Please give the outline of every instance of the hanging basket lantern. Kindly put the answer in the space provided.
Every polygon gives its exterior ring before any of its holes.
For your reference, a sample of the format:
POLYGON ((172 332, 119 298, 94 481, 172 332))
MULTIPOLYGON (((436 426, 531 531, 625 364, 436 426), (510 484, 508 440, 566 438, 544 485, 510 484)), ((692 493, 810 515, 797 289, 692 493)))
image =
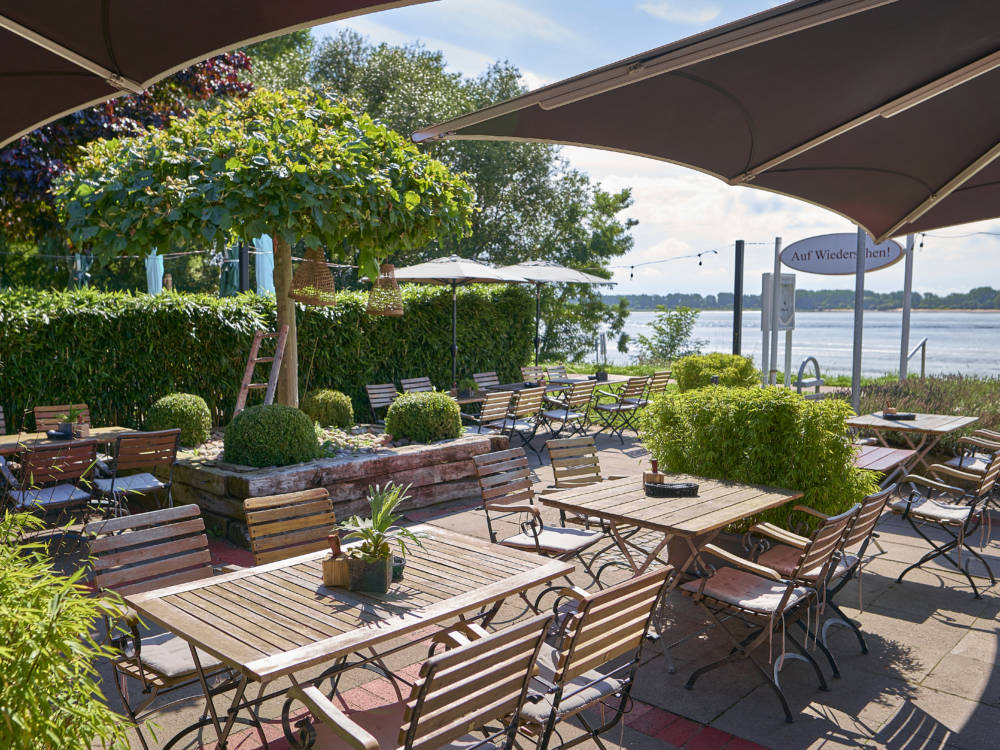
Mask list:
POLYGON ((295 271, 292 280, 291 289, 288 294, 289 298, 307 305, 318 306, 334 306, 336 302, 334 280, 326 264, 323 251, 314 247, 306 251, 306 258, 295 271))
POLYGON ((404 311, 402 297, 394 273, 394 266, 390 264, 382 264, 377 278, 374 283, 370 292, 367 308, 368 315, 393 316, 402 316, 404 311))

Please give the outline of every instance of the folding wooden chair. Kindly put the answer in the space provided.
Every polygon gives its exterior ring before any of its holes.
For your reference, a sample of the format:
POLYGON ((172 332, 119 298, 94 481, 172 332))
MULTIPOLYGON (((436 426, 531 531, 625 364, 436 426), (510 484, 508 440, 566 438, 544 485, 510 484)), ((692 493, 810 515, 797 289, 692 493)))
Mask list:
POLYGON ((336 519, 332 502, 325 487, 288 493, 247 499, 243 503, 255 565, 259 565, 305 554, 327 548, 328 537, 335 527, 336 519))
MULTIPOLYGON (((532 552, 561 560, 576 559, 596 582, 597 577, 581 554, 603 538, 603 532, 544 525, 539 510, 533 503, 534 495, 529 464, 523 447, 474 456, 474 461, 483 501, 489 537, 492 543, 532 552), (515 517, 520 532, 501 537, 495 525, 499 520, 515 517)), ((532 606, 536 611, 541 598, 552 589, 545 589, 532 606)))
POLYGON ((899 575, 896 582, 901 582, 907 573, 941 556, 951 565, 964 574, 972 588, 976 598, 982 598, 968 569, 971 559, 967 559, 965 565, 960 564, 963 549, 983 564, 992 585, 995 577, 987 561, 967 543, 968 536, 978 529, 983 520, 983 515, 1000 473, 1000 453, 995 453, 983 473, 976 474, 940 464, 931 465, 927 471, 934 479, 909 474, 900 480, 897 491, 900 499, 890 505, 893 512, 901 515, 932 549, 899 575), (925 525, 932 525, 943 531, 950 538, 944 543, 937 543, 922 530, 925 525), (951 481, 957 480, 971 485, 971 490, 944 483, 944 477, 951 481), (958 560, 953 559, 949 553, 958 549, 958 560), (954 503, 942 502, 938 498, 950 498, 954 503))
POLYGON ((492 388, 498 388, 500 384, 499 377, 495 371, 488 371, 490 372, 474 373, 473 378, 480 390, 488 390, 492 388))
POLYGON ((85 423, 90 423, 90 413, 88 404, 66 404, 62 405, 34 406, 35 429, 39 432, 43 432, 56 429, 72 409, 79 412, 85 423))
POLYGON ((640 403, 646 391, 649 378, 644 376, 629 378, 626 382, 625 386, 616 393, 604 391, 597 391, 598 395, 615 399, 615 402, 595 403, 593 408, 602 425, 595 435, 607 430, 618 436, 622 445, 624 444, 623 433, 629 427, 638 434, 638 427, 635 423, 635 419, 641 408, 640 403))
POLYGON ((110 465, 110 478, 95 478, 94 483, 97 493, 109 501, 112 517, 128 513, 127 498, 131 495, 144 495, 154 492, 166 491, 166 507, 172 507, 172 480, 181 429, 171 429, 162 431, 125 433, 118 437, 110 465), (136 472, 137 469, 154 469, 159 466, 169 467, 166 481, 149 472, 136 472))
MULTIPOLYGON (((556 489, 566 489, 590 485, 604 480, 599 460, 598 450, 593 436, 549 440, 544 444, 549 456, 556 489)), ((603 528, 604 524, 601 518, 577 516, 574 520, 589 526, 594 525, 603 528)), ((560 510, 560 517, 564 526, 567 519, 565 510, 560 510)), ((608 476, 609 480, 625 478, 621 476, 608 476)))
MULTIPOLYGON (((842 625, 852 629, 864 654, 869 652, 860 628, 835 604, 834 598, 855 575, 859 576, 872 535, 895 489, 893 485, 863 499, 857 513, 849 525, 825 580, 825 604, 834 614, 823 622, 821 647, 836 678, 840 676, 839 668, 828 646, 827 637, 829 628, 835 625, 842 625)), ((762 542, 756 549, 753 560, 774 570, 787 579, 794 577, 799 559, 810 540, 773 524, 763 523, 752 527, 749 534, 763 536, 762 542)), ((818 586, 818 570, 805 571, 799 582, 809 586, 818 586)), ((804 506, 796 506, 793 510, 826 520, 829 516, 804 506)))
POLYGON ((501 432, 507 435, 512 444, 515 434, 519 437, 527 447, 540 457, 538 450, 531 444, 541 423, 541 413, 544 401, 545 386, 530 388, 525 388, 515 392, 513 402, 507 413, 505 424, 501 432))
POLYGON ((994 454, 1000 452, 1000 434, 987 430, 977 430, 970 436, 958 437, 956 455, 952 458, 944 462, 944 465, 959 469, 967 472, 984 473, 994 454))
MULTIPOLYGON (((89 523, 84 528, 93 562, 94 583, 99 591, 128 595, 198 580, 212 575, 211 556, 198 505, 186 505, 89 523)), ((194 648, 182 639, 169 633, 154 634, 143 628, 136 613, 124 609, 120 616, 130 633, 114 639, 118 626, 107 620, 108 631, 120 654, 111 659, 116 685, 126 711, 144 748, 149 748, 141 726, 149 716, 183 703, 205 697, 203 693, 191 694, 186 688, 221 675, 233 676, 214 656, 194 648), (189 692, 181 698, 153 707, 157 697, 176 691, 189 692), (130 680, 141 684, 141 692, 133 703, 129 690, 130 680)), ((182 731, 164 746, 169 746, 183 734, 208 725, 215 710, 207 701, 201 722, 182 731)), ((220 685, 212 688, 215 694, 229 687, 220 685)), ((237 719, 242 723, 254 724, 246 719, 237 719)), ((255 723, 262 738, 262 729, 255 723)))
POLYGON ((42 513, 53 511, 63 512, 76 507, 88 507, 94 491, 90 479, 97 460, 97 445, 95 440, 76 441, 34 445, 22 449, 16 456, 19 469, 16 475, 5 465, 4 470, 9 507, 15 511, 36 511, 42 513))
POLYGON ((388 408, 399 395, 394 384, 388 383, 386 384, 370 384, 365 386, 370 408, 371 415, 374 424, 380 424, 384 423, 384 419, 379 418, 377 412, 379 409, 388 408))
POLYGON ((551 614, 544 614, 475 640, 465 639, 464 645, 433 656, 423 664, 408 700, 345 715, 315 686, 294 685, 288 694, 302 702, 321 723, 314 729, 309 718, 298 722, 300 747, 333 748, 431 750, 446 748, 510 749, 514 746, 518 723, 541 646, 553 618, 551 614), (315 745, 307 739, 315 735, 315 745))
POLYGON ((523 381, 527 383, 538 383, 543 379, 544 373, 544 368, 536 365, 531 365, 527 366, 523 366, 520 368, 523 381))
POLYGON ((649 378, 648 384, 644 394, 640 398, 635 401, 640 408, 645 408, 655 396, 665 392, 672 372, 668 370, 666 371, 655 371, 653 375, 649 378))
POLYGON ((507 415, 510 408, 512 391, 489 391, 483 401, 478 415, 462 413, 462 417, 474 422, 474 426, 466 427, 466 433, 481 434, 503 432, 506 426, 507 415))
POLYGON ((856 505, 844 513, 824 519, 801 552, 792 575, 786 578, 772 568, 732 554, 712 544, 706 545, 700 550, 728 563, 706 576, 681 585, 681 591, 700 604, 735 646, 727 656, 697 669, 684 686, 691 690, 699 678, 708 672, 738 659, 747 659, 777 695, 789 724, 793 718, 779 681, 779 671, 787 659, 800 659, 811 665, 822 689, 829 689, 819 666, 802 643, 787 630, 788 625, 807 615, 826 579, 835 554, 840 549, 846 530, 861 506, 856 505), (773 648, 772 639, 780 632, 781 653, 770 672, 758 662, 755 652, 765 641, 773 648), (816 570, 816 584, 806 585, 800 581, 816 570), (735 630, 736 623, 750 626, 750 635, 735 630), (791 642, 798 653, 785 653, 785 639, 791 642))
POLYGON ((542 409, 541 418, 551 431, 551 437, 557 438, 568 428, 571 434, 583 434, 589 424, 589 407, 597 381, 581 381, 573 384, 565 395, 560 399, 546 397, 546 401, 552 408, 542 409), (558 430, 552 427, 558 422, 558 430))
POLYGON ((433 391, 434 388, 428 376, 400 380, 404 393, 423 392, 433 391))
POLYGON ((548 381, 552 383, 558 383, 567 384, 571 382, 567 373, 565 365, 555 365, 546 368, 546 373, 548 381))

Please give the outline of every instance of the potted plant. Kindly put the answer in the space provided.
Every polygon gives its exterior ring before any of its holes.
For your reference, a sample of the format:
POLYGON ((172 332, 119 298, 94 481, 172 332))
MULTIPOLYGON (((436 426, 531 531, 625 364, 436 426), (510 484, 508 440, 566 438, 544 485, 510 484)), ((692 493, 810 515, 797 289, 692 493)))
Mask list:
POLYGON ((605 363, 599 363, 597 367, 595 374, 595 379, 599 382, 604 382, 608 380, 608 374, 605 363))
POLYGON ((342 532, 344 542, 361 542, 357 544, 351 544, 344 549, 348 558, 349 586, 351 590, 385 593, 393 577, 394 558, 392 545, 396 544, 405 556, 407 542, 422 543, 413 532, 396 524, 400 517, 394 511, 408 496, 409 485, 403 487, 390 481, 384 487, 377 485, 369 490, 368 500, 372 517, 364 519, 355 515, 338 524, 338 530, 342 532))
POLYGON ((73 435, 73 429, 78 419, 82 414, 82 410, 70 407, 68 413, 61 416, 57 432, 70 439, 73 435))
POLYGON ((458 384, 458 396, 461 398, 471 398, 474 393, 477 389, 477 385, 474 379, 468 378, 462 378, 458 384))

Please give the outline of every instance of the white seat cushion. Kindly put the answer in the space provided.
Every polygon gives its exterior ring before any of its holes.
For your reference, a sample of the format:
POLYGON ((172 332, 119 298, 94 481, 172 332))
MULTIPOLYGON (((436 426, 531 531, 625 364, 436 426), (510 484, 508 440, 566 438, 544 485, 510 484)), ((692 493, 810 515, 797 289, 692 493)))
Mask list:
POLYGON ((477 435, 486 434, 492 434, 498 431, 499 428, 489 425, 474 425, 465 427, 465 434, 477 435))
MULTIPOLYGON (((543 526, 537 538, 538 546, 541 550, 561 554, 581 551, 602 538, 602 532, 568 528, 543 526)), ((523 532, 503 540, 501 544, 525 550, 536 550, 535 537, 528 533, 523 532)))
MULTIPOLYGON (((619 679, 606 677, 596 670, 591 670, 564 684, 563 697, 557 708, 557 716, 561 719, 581 711, 589 706, 618 692, 624 687, 624 682, 619 679)), ((543 725, 551 714, 553 706, 551 696, 545 693, 538 701, 527 700, 521 710, 521 719, 536 725, 543 725)), ((547 644, 542 644, 536 663, 539 669, 539 677, 548 682, 552 682, 558 657, 558 650, 547 644)))
MULTIPOLYGON (((922 519, 941 523, 959 525, 963 524, 967 521, 972 510, 969 506, 940 503, 927 498, 917 498, 910 506, 909 514, 914 517, 922 519)), ((902 513, 906 511, 908 501, 904 499, 892 503, 891 507, 895 512, 902 513)))
POLYGON ((530 432, 535 429, 533 422, 527 420, 519 419, 512 423, 508 422, 500 422, 490 423, 493 425, 497 425, 497 429, 511 429, 511 423, 512 425, 512 429, 517 432, 530 432))
MULTIPOLYGON (((706 581, 703 593, 706 597, 764 615, 770 615, 776 612, 788 587, 785 583, 770 580, 733 567, 721 567, 706 581)), ((810 589, 801 586, 793 588, 785 608, 791 608, 810 593, 810 589)), ((681 585, 683 589, 696 594, 701 584, 700 578, 681 585)))
MULTIPOLYGON (((167 633, 155 635, 142 637, 140 659, 147 669, 168 678, 174 678, 197 672, 188 643, 177 636, 167 633)), ((198 649, 198 654, 202 667, 206 672, 220 666, 221 662, 213 656, 198 649)))
POLYGON ((613 403, 606 403, 602 404, 598 404, 594 407, 598 410, 610 412, 616 412, 635 411, 640 407, 635 403, 627 403, 623 404, 613 403))
POLYGON ((571 421, 585 418, 582 412, 562 410, 551 410, 542 412, 547 419, 553 419, 563 421, 571 421))
MULTIPOLYGON (((138 473, 133 475, 118 477, 113 482, 115 492, 145 492, 165 488, 166 485, 150 473, 138 473)), ((112 479, 97 478, 94 482, 98 489, 106 494, 112 491, 112 479)))
POLYGON ((984 473, 989 463, 989 459, 980 455, 972 455, 974 456, 954 457, 946 461, 945 465, 967 471, 971 471, 979 473, 984 473))
MULTIPOLYGON (((796 570, 802 551, 789 545, 776 544, 758 557, 757 562, 776 571, 784 577, 790 577, 796 570)), ((857 563, 858 559, 856 555, 847 554, 838 559, 832 578, 837 578, 843 575, 857 563)), ((803 579, 812 580, 817 578, 821 572, 821 568, 817 567, 804 574, 803 579)))
POLYGON ((20 510, 36 506, 47 507, 87 502, 91 496, 90 492, 70 484, 61 484, 56 486, 39 489, 19 490, 11 490, 10 495, 16 508, 20 510))

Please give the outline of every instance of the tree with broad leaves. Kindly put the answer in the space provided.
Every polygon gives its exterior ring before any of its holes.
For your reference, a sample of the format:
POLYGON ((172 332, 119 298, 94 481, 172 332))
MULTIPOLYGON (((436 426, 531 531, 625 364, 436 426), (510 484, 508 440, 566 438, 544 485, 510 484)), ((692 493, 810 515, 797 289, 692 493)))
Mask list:
POLYGON ((290 325, 278 388, 279 402, 294 406, 298 403, 297 351, 294 304, 288 297, 292 277, 290 244, 300 240, 308 247, 327 247, 334 259, 359 265, 359 275, 376 278, 381 260, 395 251, 427 246, 440 238, 468 232, 474 209, 474 195, 470 187, 441 163, 420 152, 408 140, 343 103, 314 94, 258 91, 241 100, 232 100, 213 111, 205 110, 137 138, 95 141, 89 145, 75 169, 60 180, 55 192, 73 244, 90 246, 98 258, 114 257, 132 247, 197 247, 240 240, 247 242, 267 232, 274 238, 275 258, 274 275, 279 325, 290 325))

